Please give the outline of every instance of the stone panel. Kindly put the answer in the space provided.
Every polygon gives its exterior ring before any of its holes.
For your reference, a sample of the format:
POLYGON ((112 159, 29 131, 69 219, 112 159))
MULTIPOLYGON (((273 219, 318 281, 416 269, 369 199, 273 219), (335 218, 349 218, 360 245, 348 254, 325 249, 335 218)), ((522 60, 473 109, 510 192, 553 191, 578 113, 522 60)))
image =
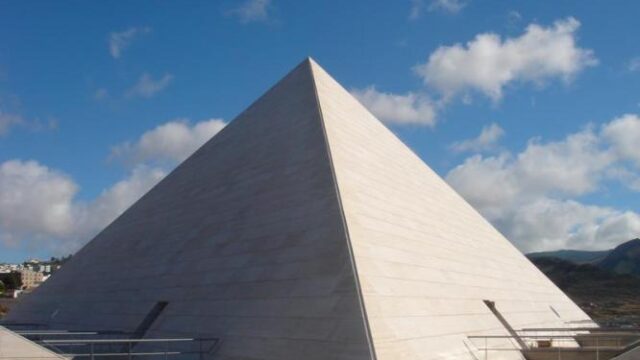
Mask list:
MULTIPOLYGON (((364 297, 364 302, 378 360, 412 359, 472 359, 472 353, 482 359, 482 354, 469 343, 466 335, 495 334, 509 334, 482 301, 491 299, 514 328, 565 326, 567 322, 590 319, 580 309, 432 170, 319 66, 313 62, 312 67, 348 232, 364 297), (562 315, 560 320, 549 307, 553 307, 562 315)), ((521 359, 518 350, 501 354, 492 353, 490 358, 521 359)))
POLYGON ((336 191, 329 160, 309 64, 305 61, 175 170, 74 256, 73 260, 12 312, 10 319, 45 323, 55 328, 134 330, 157 301, 167 301, 168 305, 149 331, 149 336, 196 336, 219 337, 224 341, 215 359, 319 359, 367 360, 371 358, 336 191))

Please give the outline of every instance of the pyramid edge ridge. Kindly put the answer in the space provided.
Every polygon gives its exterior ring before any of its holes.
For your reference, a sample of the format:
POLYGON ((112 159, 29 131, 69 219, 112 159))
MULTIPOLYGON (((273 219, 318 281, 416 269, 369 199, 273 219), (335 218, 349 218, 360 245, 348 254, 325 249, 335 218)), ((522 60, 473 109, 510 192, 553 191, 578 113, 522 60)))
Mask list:
POLYGON ((365 304, 361 285, 352 244, 345 213, 342 201, 329 141, 325 123, 324 116, 319 96, 314 69, 317 67, 326 73, 326 71, 310 57, 306 57, 302 64, 308 64, 308 69, 310 73, 316 104, 319 114, 325 147, 335 191, 344 233, 351 267, 361 312, 366 337, 370 353, 371 360, 377 360, 377 358, 372 333, 370 327, 368 315, 365 304))

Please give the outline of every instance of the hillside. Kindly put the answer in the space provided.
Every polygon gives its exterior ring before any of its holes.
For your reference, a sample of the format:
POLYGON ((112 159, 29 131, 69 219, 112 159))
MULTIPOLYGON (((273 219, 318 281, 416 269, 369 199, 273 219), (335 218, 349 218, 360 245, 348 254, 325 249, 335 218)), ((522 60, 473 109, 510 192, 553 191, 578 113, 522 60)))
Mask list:
POLYGON ((640 276, 640 239, 634 239, 618 246, 607 254, 604 258, 597 263, 598 266, 618 274, 631 274, 640 276))
POLYGON ((597 262, 605 258, 612 250, 593 251, 573 250, 557 250, 559 251, 538 252, 527 254, 528 258, 551 258, 549 257, 557 258, 569 261, 578 264, 588 263, 592 263, 597 262))
POLYGON ((619 274, 628 274, 640 276, 640 239, 636 238, 619 245, 615 248, 610 250, 594 251, 572 250, 564 250, 530 253, 526 256, 531 259, 542 259, 555 258, 565 260, 575 264, 591 264, 612 272, 619 274))
POLYGON ((591 264, 576 264, 566 260, 557 258, 533 257, 532 262, 546 274, 550 279, 595 320, 603 324, 609 323, 619 325, 633 324, 640 325, 640 278, 630 275, 620 275, 591 264))

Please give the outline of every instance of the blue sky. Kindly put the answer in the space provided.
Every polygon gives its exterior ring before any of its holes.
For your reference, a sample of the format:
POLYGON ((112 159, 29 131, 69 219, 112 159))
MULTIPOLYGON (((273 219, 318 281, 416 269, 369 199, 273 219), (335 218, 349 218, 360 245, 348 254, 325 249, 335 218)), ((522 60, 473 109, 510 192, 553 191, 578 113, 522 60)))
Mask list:
POLYGON ((251 0, 208 2, 143 1, 129 2, 90 2, 0 1, 0 262, 63 254, 76 250, 210 136, 214 134, 306 56, 311 56, 360 100, 523 251, 564 248, 602 249, 640 235, 640 117, 640 40, 637 36, 637 2, 578 1, 546 2, 455 0, 357 1, 324 1, 251 0))

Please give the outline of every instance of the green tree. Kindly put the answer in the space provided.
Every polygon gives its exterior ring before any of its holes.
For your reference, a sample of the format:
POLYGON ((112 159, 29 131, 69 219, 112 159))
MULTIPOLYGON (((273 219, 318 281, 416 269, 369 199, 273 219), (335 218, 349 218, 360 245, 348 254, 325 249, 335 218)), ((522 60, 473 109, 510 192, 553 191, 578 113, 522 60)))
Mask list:
POLYGON ((0 274, 0 281, 4 284, 5 288, 5 290, 10 290, 19 289, 22 287, 22 283, 21 276, 19 272, 10 272, 12 273, 8 273, 0 274))

